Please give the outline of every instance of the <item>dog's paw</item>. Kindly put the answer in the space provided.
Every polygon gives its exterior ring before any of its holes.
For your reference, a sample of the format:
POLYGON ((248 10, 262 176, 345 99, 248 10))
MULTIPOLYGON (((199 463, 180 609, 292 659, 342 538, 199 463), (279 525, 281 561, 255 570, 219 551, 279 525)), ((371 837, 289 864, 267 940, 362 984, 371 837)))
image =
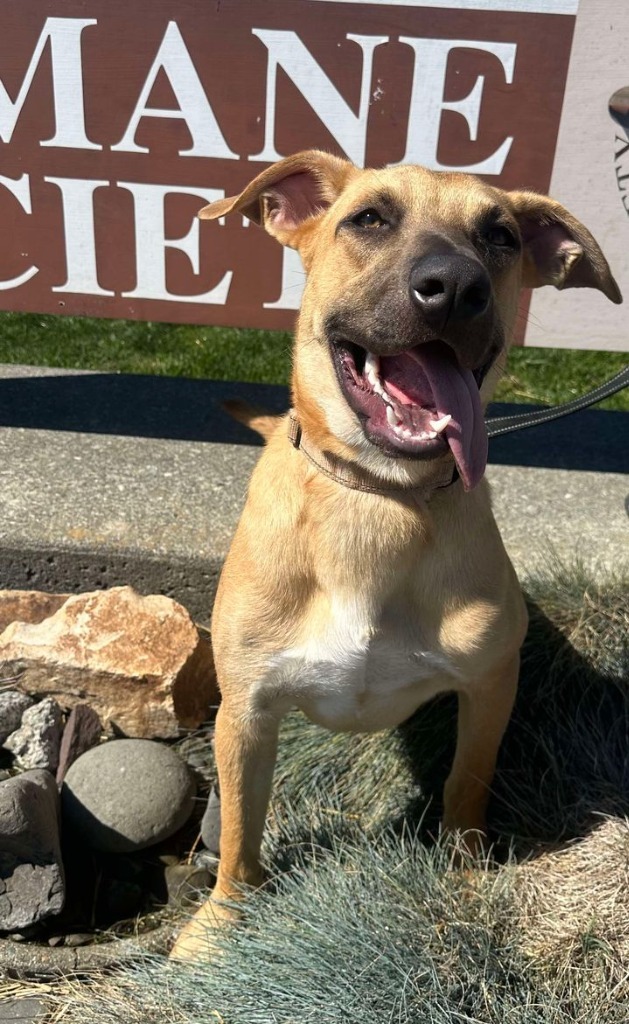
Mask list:
POLYGON ((179 934, 169 955, 172 960, 208 960, 220 954, 220 947, 216 937, 217 930, 236 920, 238 912, 234 906, 217 900, 213 896, 203 904, 179 934))

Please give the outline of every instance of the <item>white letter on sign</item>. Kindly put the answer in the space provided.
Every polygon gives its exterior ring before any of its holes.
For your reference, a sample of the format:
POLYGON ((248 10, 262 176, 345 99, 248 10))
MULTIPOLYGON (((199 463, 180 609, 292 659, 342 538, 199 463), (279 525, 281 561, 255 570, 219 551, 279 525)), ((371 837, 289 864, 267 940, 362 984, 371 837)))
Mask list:
MULTIPOLYGON (((30 215, 32 213, 30 191, 29 175, 25 173, 19 179, 15 180, 0 175, 0 186, 6 187, 9 191, 18 201, 26 213, 30 215)), ((20 275, 6 281, 0 281, 0 290, 7 290, 18 287, 24 284, 39 272, 37 266, 32 266, 20 275)))
POLYGON ((109 186, 108 181, 46 177, 44 181, 58 186, 62 194, 65 237, 67 280, 64 285, 53 287, 51 291, 113 296, 115 292, 102 289, 97 281, 96 251, 94 225, 93 194, 97 188, 109 186))
POLYGON ((356 115, 294 31, 254 29, 252 33, 263 41, 269 52, 267 86, 264 147, 260 153, 249 156, 249 160, 271 162, 282 158, 275 148, 275 117, 277 69, 282 68, 350 159, 359 166, 364 166, 373 56, 375 48, 389 40, 388 36, 368 36, 348 34, 346 38, 359 44, 363 52, 363 61, 359 111, 356 115))
POLYGON ((101 146, 90 141, 86 136, 83 97, 83 85, 81 43, 81 35, 85 27, 97 24, 95 19, 56 18, 50 16, 45 23, 15 102, 11 100, 4 86, 0 82, 0 137, 4 143, 10 143, 16 124, 32 83, 38 64, 47 41, 50 37, 56 133, 53 138, 41 142, 41 146, 101 150, 101 146))
POLYGON ((508 43, 401 37, 400 42, 408 45, 415 51, 414 74, 409 114, 406 152, 401 163, 420 163, 434 170, 454 170, 473 173, 500 174, 514 139, 508 136, 492 155, 475 164, 454 167, 442 165, 437 157, 442 110, 453 110, 462 115, 468 123, 471 141, 476 141, 484 81, 484 76, 479 76, 471 92, 463 100, 446 102, 443 98, 449 54, 455 48, 481 50, 494 54, 500 61, 504 69, 507 84, 512 84, 517 44, 508 43))
POLYGON ((238 159, 238 155, 229 149, 205 93, 190 55, 176 23, 172 20, 168 25, 165 35, 145 82, 124 136, 119 143, 111 147, 112 151, 147 153, 150 149, 135 144, 135 135, 140 121, 145 117, 175 118, 184 120, 192 136, 193 144, 191 148, 178 152, 181 156, 185 155, 227 159, 238 159), (179 109, 148 108, 146 104, 161 68, 166 73, 179 105, 179 109))
POLYGON ((133 195, 135 210, 136 260, 136 286, 133 291, 122 293, 124 297, 139 298, 195 303, 225 304, 233 275, 233 271, 228 271, 214 288, 204 293, 195 295, 183 295, 171 293, 167 288, 166 275, 166 248, 180 249, 188 256, 194 273, 199 274, 199 220, 195 217, 187 234, 179 239, 167 239, 165 235, 164 199, 170 193, 190 195, 204 199, 207 204, 225 197, 224 190, 139 183, 117 182, 119 187, 129 190, 133 195))

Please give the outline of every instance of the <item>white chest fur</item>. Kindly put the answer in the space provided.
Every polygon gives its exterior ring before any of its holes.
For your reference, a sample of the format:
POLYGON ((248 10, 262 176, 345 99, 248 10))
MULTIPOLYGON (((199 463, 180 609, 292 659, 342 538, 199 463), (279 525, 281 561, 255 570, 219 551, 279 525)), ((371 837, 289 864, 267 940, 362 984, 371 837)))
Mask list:
POLYGON ((279 712, 297 706, 312 720, 333 730, 368 731, 393 727, 408 718, 418 706, 439 692, 455 687, 456 669, 442 651, 423 649, 421 631, 416 621, 400 616, 375 616, 360 602, 332 601, 323 626, 301 644, 276 655, 270 660, 267 673, 256 689, 266 702, 271 697, 279 712))

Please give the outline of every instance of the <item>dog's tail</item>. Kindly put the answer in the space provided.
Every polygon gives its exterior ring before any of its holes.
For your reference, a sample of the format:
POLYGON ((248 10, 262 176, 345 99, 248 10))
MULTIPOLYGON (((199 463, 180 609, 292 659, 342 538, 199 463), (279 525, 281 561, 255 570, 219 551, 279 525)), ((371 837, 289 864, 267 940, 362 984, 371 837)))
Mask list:
POLYGON ((283 417, 279 415, 273 415, 260 408, 239 399, 227 399, 222 404, 222 408, 235 419, 261 435, 266 442, 276 429, 283 417))

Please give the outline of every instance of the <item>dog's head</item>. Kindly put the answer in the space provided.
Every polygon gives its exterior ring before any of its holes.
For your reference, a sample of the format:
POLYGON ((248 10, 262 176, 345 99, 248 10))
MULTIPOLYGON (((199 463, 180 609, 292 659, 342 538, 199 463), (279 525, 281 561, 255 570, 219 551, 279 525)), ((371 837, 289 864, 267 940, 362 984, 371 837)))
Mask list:
POLYGON ((218 201, 201 210, 200 217, 213 219, 237 210, 262 226, 282 244, 298 249, 308 275, 296 338, 293 381, 294 402, 304 426, 321 447, 352 458, 379 472, 393 460, 426 460, 452 453, 465 487, 471 489, 483 475, 488 450, 482 411, 499 375, 499 359, 511 341, 521 287, 593 287, 616 303, 623 300, 595 238, 563 207, 545 196, 527 192, 505 192, 467 174, 434 172, 418 166, 402 166, 381 170, 361 170, 346 161, 318 151, 307 151, 280 161, 259 175, 239 196, 218 201))

